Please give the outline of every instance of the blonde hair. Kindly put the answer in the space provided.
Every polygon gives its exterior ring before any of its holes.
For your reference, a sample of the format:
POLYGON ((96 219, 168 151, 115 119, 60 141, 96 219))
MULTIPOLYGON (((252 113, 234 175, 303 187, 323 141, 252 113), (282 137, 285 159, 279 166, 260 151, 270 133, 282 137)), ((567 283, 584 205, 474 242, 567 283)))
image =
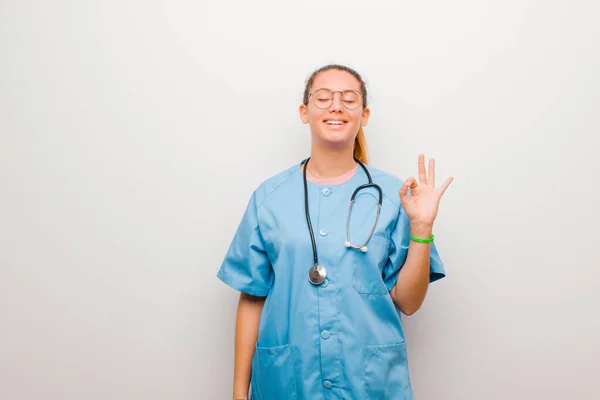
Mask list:
MULTIPOLYGON (((363 103, 363 109, 367 107, 367 92, 365 83, 360 74, 351 68, 342 65, 334 64, 329 64, 314 71, 307 80, 306 83, 303 98, 303 104, 308 105, 309 92, 314 80, 319 73, 334 69, 347 72, 354 76, 358 80, 360 84, 363 103)), ((360 126, 354 144, 354 149, 353 156, 365 164, 368 164, 367 147, 366 137, 362 128, 360 126)))
POLYGON ((364 164, 368 164, 367 147, 366 139, 362 127, 360 127, 356 136, 354 144, 354 151, 353 155, 364 164))

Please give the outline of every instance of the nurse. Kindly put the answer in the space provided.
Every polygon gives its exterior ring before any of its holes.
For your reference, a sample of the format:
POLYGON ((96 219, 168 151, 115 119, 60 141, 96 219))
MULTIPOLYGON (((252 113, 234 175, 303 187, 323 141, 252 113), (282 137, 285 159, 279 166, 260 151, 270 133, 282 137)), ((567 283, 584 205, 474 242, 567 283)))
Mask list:
POLYGON ((366 144, 362 128, 367 125, 370 113, 364 81, 356 71, 342 65, 327 65, 315 71, 307 81, 299 111, 301 121, 311 127, 311 156, 265 180, 251 195, 247 208, 217 275, 224 283, 241 292, 236 320, 233 398, 258 400, 331 399, 370 399, 413 400, 401 314, 414 314, 423 303, 429 284, 445 276, 445 270, 434 242, 433 227, 441 197, 451 182, 451 176, 440 187, 435 186, 435 161, 430 159, 426 170, 424 155, 418 155, 418 179, 411 177, 404 181, 390 174, 367 165, 366 144), (349 213, 350 203, 356 188, 369 182, 369 174, 373 183, 356 194, 349 213))

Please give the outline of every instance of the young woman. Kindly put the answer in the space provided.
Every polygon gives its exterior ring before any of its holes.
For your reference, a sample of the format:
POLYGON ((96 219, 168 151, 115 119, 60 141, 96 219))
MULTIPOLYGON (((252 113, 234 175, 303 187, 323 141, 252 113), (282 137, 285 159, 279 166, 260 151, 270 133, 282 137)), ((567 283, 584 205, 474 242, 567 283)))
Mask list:
POLYGON ((434 184, 434 160, 430 158, 427 172, 423 155, 418 156, 418 180, 412 177, 404 181, 367 165, 364 131, 370 115, 365 84, 357 72, 345 66, 328 65, 315 71, 307 81, 302 104, 299 109, 301 122, 310 126, 312 141, 310 157, 263 182, 254 192, 217 276, 228 285, 241 292, 237 314, 233 398, 247 400, 250 385, 252 400, 335 399, 414 399, 407 366, 406 342, 399 312, 410 315, 419 309, 424 300, 429 283, 446 276, 433 239, 432 229, 441 197, 453 178, 449 178, 437 189, 434 184))

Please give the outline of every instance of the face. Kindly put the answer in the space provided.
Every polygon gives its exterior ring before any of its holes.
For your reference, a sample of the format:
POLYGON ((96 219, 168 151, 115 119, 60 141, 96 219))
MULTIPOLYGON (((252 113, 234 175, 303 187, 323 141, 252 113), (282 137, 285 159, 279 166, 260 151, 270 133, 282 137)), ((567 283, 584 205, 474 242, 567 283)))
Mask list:
MULTIPOLYGON (((335 92, 332 105, 323 109, 314 105, 312 95, 308 101, 308 105, 300 105, 300 117, 303 123, 310 125, 313 140, 318 140, 337 147, 353 145, 356 136, 360 127, 366 126, 371 111, 362 105, 353 110, 346 108, 342 100, 341 93, 335 92)), ((361 93, 360 82, 348 72, 334 69, 318 73, 308 93, 312 93, 321 88, 327 88, 333 91, 355 90, 361 93)))

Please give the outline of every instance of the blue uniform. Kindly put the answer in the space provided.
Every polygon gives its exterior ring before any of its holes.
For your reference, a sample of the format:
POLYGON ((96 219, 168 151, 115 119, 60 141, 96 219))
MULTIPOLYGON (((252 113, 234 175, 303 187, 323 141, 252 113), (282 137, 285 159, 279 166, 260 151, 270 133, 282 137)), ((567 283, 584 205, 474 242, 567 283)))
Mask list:
MULTIPOLYGON (((267 296, 263 308, 252 366, 251 385, 251 400, 335 399, 404 400, 414 399, 408 371, 404 332, 399 312, 389 294, 407 257, 410 230, 409 221, 401 205, 398 193, 403 181, 387 173, 367 166, 374 182, 380 185, 384 194, 380 216, 366 253, 345 247, 347 214, 351 196, 356 187, 368 181, 361 167, 346 183, 325 186, 308 181, 309 210, 316 241, 319 261, 327 270, 327 280, 317 287, 308 280, 308 270, 313 264, 313 252, 305 214, 303 176, 301 169, 296 165, 263 182, 253 193, 237 231, 217 275, 223 282, 240 291, 257 296, 267 296)), ((376 216, 378 193, 372 187, 360 191, 353 207, 350 228, 352 243, 360 246, 368 236, 376 216)), ((430 256, 430 283, 446 275, 436 247, 432 242, 430 256)))

